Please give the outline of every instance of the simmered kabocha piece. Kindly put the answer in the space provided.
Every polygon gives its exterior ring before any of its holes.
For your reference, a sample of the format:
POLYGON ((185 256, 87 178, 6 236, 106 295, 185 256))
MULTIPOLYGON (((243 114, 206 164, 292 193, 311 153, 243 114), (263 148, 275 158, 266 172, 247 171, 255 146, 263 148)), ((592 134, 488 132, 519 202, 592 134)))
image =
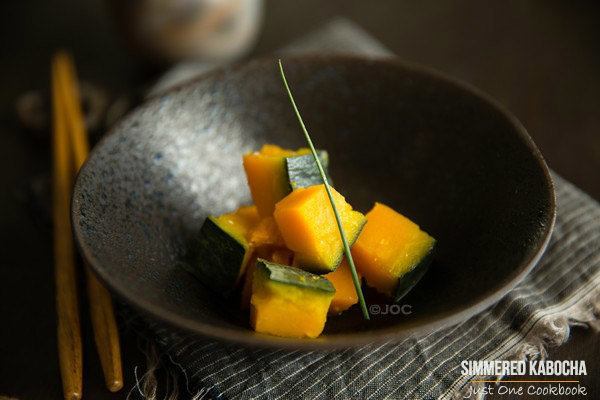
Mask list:
POLYGON ((366 214, 367 222, 362 232, 352 248, 352 253, 357 269, 364 277, 368 285, 373 287, 378 291, 397 301, 407 294, 412 289, 425 273, 431 261, 436 241, 409 219, 387 206, 377 202, 372 210, 366 214))
POLYGON ((251 324, 255 331, 283 337, 303 337, 314 338, 320 335, 324 328, 330 303, 335 293, 333 285, 326 279, 321 276, 313 274, 297 268, 277 264, 258 258, 256 265, 253 282, 250 317, 251 324))
MULTIPOLYGON (((350 268, 346 260, 344 259, 338 268, 334 271, 323 276, 332 283, 336 291, 335 295, 332 300, 329 310, 329 315, 338 315, 358 302, 358 296, 354 285, 350 268)), ((361 277, 359 273, 359 281, 361 277)))
MULTIPOLYGON (((287 150, 275 145, 264 145, 260 151, 245 154, 243 158, 243 164, 254 203, 257 207, 259 214, 263 217, 270 217, 273 213, 275 204, 294 189, 321 183, 321 179, 314 159, 309 149, 287 150)), ((328 155, 326 151, 319 151, 319 157, 325 170, 328 164, 328 155)))
MULTIPOLYGON (((295 190, 283 199, 277 203, 274 216, 287 247, 295 253, 294 264, 314 273, 328 273, 336 270, 343 258, 344 250, 338 227, 332 207, 323 184, 295 190)), ((335 203, 340 215, 342 223, 349 245, 354 243, 366 222, 365 216, 358 211, 354 211, 341 194, 331 188, 335 203)))
POLYGON ((248 237, 250 231, 260 221, 256 208, 251 206, 240 208, 234 212, 215 217, 211 216, 207 217, 202 226, 199 235, 199 247, 197 257, 197 268, 193 271, 198 278, 208 286, 226 294, 233 290, 240 279, 252 255, 252 250, 249 244, 248 237))
POLYGON ((293 258, 293 252, 286 248, 259 247, 255 250, 254 255, 248 264, 244 277, 244 282, 241 295, 241 301, 240 305, 242 309, 247 309, 250 305, 250 300, 252 292, 252 286, 257 257, 260 258, 266 259, 277 264, 287 265, 291 265, 293 258))
POLYGON ((248 265, 244 278, 244 283, 241 298, 241 308, 246 310, 249 306, 252 287, 252 282, 255 262, 256 258, 261 258, 281 264, 288 265, 292 264, 293 252, 285 248, 285 244, 273 217, 268 217, 260 220, 248 233, 248 238, 250 246, 253 250, 254 258, 248 265))

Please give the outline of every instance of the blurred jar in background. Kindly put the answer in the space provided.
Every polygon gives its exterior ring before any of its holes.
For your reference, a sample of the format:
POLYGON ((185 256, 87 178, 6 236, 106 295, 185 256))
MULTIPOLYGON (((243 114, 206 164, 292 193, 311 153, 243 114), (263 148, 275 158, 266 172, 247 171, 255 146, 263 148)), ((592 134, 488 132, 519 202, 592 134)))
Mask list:
POLYGON ((218 62, 230 61, 241 56, 250 50, 256 40, 262 20, 262 0, 109 0, 115 14, 117 22, 127 41, 137 52, 158 62, 175 62, 185 59, 202 59, 203 61, 218 62))

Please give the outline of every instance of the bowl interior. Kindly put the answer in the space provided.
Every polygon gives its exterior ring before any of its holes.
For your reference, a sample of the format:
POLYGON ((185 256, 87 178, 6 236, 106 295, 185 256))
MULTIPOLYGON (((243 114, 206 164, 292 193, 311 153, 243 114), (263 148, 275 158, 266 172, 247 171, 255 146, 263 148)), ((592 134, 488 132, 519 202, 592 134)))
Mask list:
MULTIPOLYGON (((540 253, 551 230, 554 208, 552 184, 540 154, 519 124, 483 95, 434 73, 392 61, 377 61, 343 57, 300 57, 285 61, 288 78, 307 126, 318 147, 329 150, 334 185, 354 207, 366 213, 376 200, 387 204, 407 215, 438 240, 438 252, 429 272, 402 303, 410 306, 410 313, 378 315, 365 324, 357 307, 328 321, 324 336, 316 341, 282 340, 250 331, 246 312, 240 312, 237 301, 226 301, 188 274, 196 236, 206 214, 222 214, 250 201, 240 157, 267 142, 293 148, 304 146, 302 135, 284 91, 274 60, 262 60, 219 71, 145 104, 129 115, 97 146, 78 177, 73 198, 73 222, 78 243, 97 274, 118 295, 143 310, 172 324, 206 335, 252 344, 341 346, 400 335, 460 320, 497 300, 527 271, 540 253)), ((366 297, 373 303, 385 303, 369 290, 366 297)))

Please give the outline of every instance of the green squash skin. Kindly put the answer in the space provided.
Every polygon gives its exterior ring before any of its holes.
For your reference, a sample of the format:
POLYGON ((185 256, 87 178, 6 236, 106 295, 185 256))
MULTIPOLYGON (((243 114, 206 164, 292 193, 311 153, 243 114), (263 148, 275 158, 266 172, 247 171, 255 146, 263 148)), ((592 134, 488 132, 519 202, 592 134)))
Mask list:
MULTIPOLYGON (((301 267, 305 270, 318 275, 327 274, 333 272, 337 269, 343 260, 345 256, 345 252, 342 243, 342 247, 340 251, 339 255, 334 263, 328 268, 324 268, 321 266, 307 265, 303 264, 301 267)), ((348 244, 350 249, 359 237, 367 222, 366 216, 364 217, 361 225, 356 231, 355 235, 352 237, 347 236, 348 244)))
POLYGON ((410 292, 418 283, 428 270, 434 256, 436 248, 436 242, 434 241, 431 248, 427 253, 411 270, 400 277, 394 291, 393 299, 394 303, 398 302, 410 292))
MULTIPOLYGON (((288 182, 289 186, 288 193, 298 188, 322 184, 323 182, 317 165, 312 154, 307 154, 305 155, 285 158, 285 162, 286 174, 288 178, 288 182)), ((318 157, 329 180, 328 170, 329 162, 329 156, 326 150, 317 150, 318 157)))
POLYGON ((335 293, 335 289, 329 280, 321 276, 291 266, 287 266, 275 263, 259 258, 256 263, 258 273, 263 274, 265 278, 271 281, 286 285, 293 285, 302 289, 319 292, 322 294, 331 295, 335 293))
POLYGON ((247 243, 243 243, 238 240, 221 228, 214 218, 209 216, 205 221, 201 228, 199 235, 199 246, 195 264, 196 268, 194 274, 199 279, 207 286, 227 295, 231 294, 234 290, 238 281, 239 276, 243 269, 249 247, 247 243))

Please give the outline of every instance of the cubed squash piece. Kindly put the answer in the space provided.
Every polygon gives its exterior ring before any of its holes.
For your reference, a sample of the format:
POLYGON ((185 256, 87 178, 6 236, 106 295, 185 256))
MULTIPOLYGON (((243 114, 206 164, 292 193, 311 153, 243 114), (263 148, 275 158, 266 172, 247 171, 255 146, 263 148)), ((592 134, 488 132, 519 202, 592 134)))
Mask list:
POLYGON ((288 265, 292 264, 293 252, 285 248, 285 244, 273 217, 268 217, 260 220, 248 233, 248 238, 250 246, 254 253, 254 259, 249 264, 245 274, 241 297, 241 308, 245 309, 249 308, 252 289, 252 282, 255 262, 256 258, 261 258, 281 264, 288 265))
MULTIPOLYGON (((297 189, 277 203, 274 216, 287 248, 295 252, 294 264, 306 270, 317 273, 327 273, 335 270, 343 259, 344 250, 339 230, 331 204, 323 184, 297 189)), ((335 203, 341 218, 343 228, 350 246, 355 242, 366 221, 365 216, 358 211, 354 211, 341 194, 331 188, 335 203)))
POLYGON ((277 264, 287 265, 291 265, 293 258, 293 252, 285 248, 278 248, 260 247, 255 250, 253 259, 248 264, 244 277, 244 283, 241 295, 241 302, 240 304, 242 309, 247 309, 250 305, 250 300, 252 292, 252 284, 257 257, 266 259, 277 264))
MULTIPOLYGON (((270 217, 273 213, 275 204, 294 189, 320 183, 321 179, 316 165, 309 149, 302 148, 295 151, 281 148, 274 145, 264 145, 260 151, 243 155, 243 163, 253 200, 257 207, 259 214, 263 217, 270 217)), ((319 151, 319 156, 323 166, 326 170, 328 163, 328 156, 326 151, 319 151)))
POLYGON ((328 310, 335 291, 332 284, 325 278, 296 268, 277 264, 262 259, 258 259, 256 265, 253 281, 250 318, 251 324, 255 331, 282 337, 311 338, 318 337, 324 329, 328 310))
POLYGON ((412 289, 425 273, 431 261, 435 245, 435 239, 420 229, 418 225, 386 205, 376 203, 372 210, 366 214, 367 222, 362 232, 352 248, 352 253, 357 269, 364 277, 368 285, 397 302, 412 289))
POLYGON ((243 274, 252 254, 252 250, 247 239, 250 231, 259 220, 258 213, 254 206, 240 208, 234 212, 215 217, 211 216, 207 217, 202 226, 199 235, 199 245, 196 266, 192 271, 198 278, 208 286, 226 294, 230 293, 235 287, 243 274))
MULTIPOLYGON (((345 259, 334 272, 331 272, 323 276, 330 281, 334 287, 336 291, 329 308, 329 315, 338 315, 358 302, 358 298, 352 277, 351 271, 349 265, 345 259)), ((359 281, 361 278, 359 273, 359 275, 359 281)))

